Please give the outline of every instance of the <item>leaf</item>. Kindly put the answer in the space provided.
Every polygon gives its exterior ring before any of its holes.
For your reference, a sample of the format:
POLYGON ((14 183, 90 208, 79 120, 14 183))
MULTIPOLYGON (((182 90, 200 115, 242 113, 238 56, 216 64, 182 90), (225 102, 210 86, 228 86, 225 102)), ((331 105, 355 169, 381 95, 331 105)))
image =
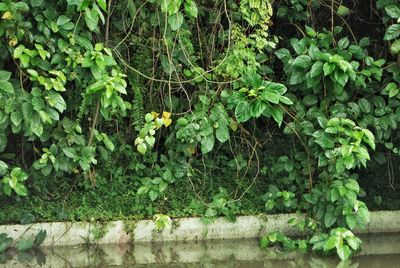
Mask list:
POLYGON ((398 89, 396 83, 392 82, 388 84, 386 85, 388 86, 386 86, 384 91, 389 94, 389 96, 390 98, 396 96, 398 93, 398 89))
POLYGON ((153 147, 155 143, 155 138, 151 136, 147 136, 146 135, 145 140, 150 146, 151 147, 153 147))
POLYGON ((11 72, 6 71, 4 70, 0 70, 0 80, 9 80, 11 76, 11 72))
POLYGON ((394 5, 389 5, 385 7, 385 10, 386 12, 391 18, 396 19, 400 18, 400 8, 396 5, 392 4, 394 5))
POLYGON ((17 195, 22 196, 26 196, 28 195, 28 191, 26 187, 26 186, 20 183, 16 183, 14 187, 13 188, 17 195))
POLYGON ((351 214, 347 215, 346 216, 346 222, 350 229, 352 230, 356 227, 357 223, 357 217, 355 215, 351 214))
POLYGON ((278 104, 280 100, 280 95, 274 91, 270 90, 266 89, 268 90, 264 90, 261 94, 262 99, 265 101, 272 102, 270 103, 278 104))
POLYGON ((245 101, 242 101, 236 106, 235 111, 235 115, 239 123, 248 121, 251 117, 251 111, 249 103, 245 101))
POLYGON ((67 156, 68 158, 75 159, 77 158, 77 154, 75 149, 71 147, 64 147, 62 150, 66 157, 67 156))
POLYGON ((57 26, 60 26, 65 24, 70 21, 70 18, 66 17, 68 16, 62 15, 59 17, 58 16, 57 22, 57 26))
POLYGON ((306 55, 301 55, 294 59, 294 61, 292 63, 293 66, 300 68, 305 69, 311 66, 312 64, 312 60, 310 56, 306 55))
POLYGON ((338 47, 343 50, 347 48, 349 46, 350 42, 348 38, 349 37, 345 37, 341 39, 338 42, 338 47))
POLYGON ((344 5, 340 5, 337 10, 337 13, 338 15, 344 17, 342 16, 346 16, 350 14, 351 10, 345 6, 344 5))
POLYGON ((266 236, 262 237, 262 238, 260 242, 260 246, 262 249, 266 249, 269 245, 270 241, 268 237, 269 236, 266 236))
POLYGON ((265 109, 266 109, 267 105, 264 101, 260 100, 258 100, 254 103, 252 103, 251 108, 251 116, 257 118, 261 116, 265 109))
POLYGON ((279 59, 286 63, 291 57, 290 51, 289 50, 285 48, 282 48, 277 50, 276 49, 275 54, 278 58, 279 59))
POLYGON ((13 241, 13 239, 9 237, 7 237, 7 235, 3 233, 1 233, 0 236, 0 254, 10 247, 12 245, 13 241))
POLYGON ((46 97, 45 98, 50 106, 54 107, 55 108, 61 113, 66 109, 66 103, 63 97, 58 93, 54 91, 49 91, 46 97))
POLYGON ((325 76, 327 76, 333 72, 335 70, 336 66, 334 63, 331 63, 325 62, 323 66, 323 71, 325 76))
POLYGON ((141 143, 137 145, 137 149, 141 154, 145 154, 147 150, 147 147, 145 143, 141 143))
POLYGON ((395 40, 392 44, 390 50, 391 48, 391 53, 394 54, 398 54, 400 51, 400 39, 395 40))
POLYGON ((358 218, 359 217, 363 223, 364 224, 368 224, 370 220, 370 214, 367 208, 366 207, 363 207, 359 208, 359 209, 357 213, 358 218))
POLYGON ((149 193, 148 193, 151 200, 151 201, 155 201, 156 200, 158 196, 158 192, 154 190, 150 190, 149 193))
POLYGON ((267 211, 271 211, 275 206, 275 201, 273 199, 269 199, 265 204, 265 208, 267 211))
POLYGON ((185 11, 188 15, 192 17, 197 18, 198 14, 198 9, 195 2, 192 0, 186 0, 184 5, 185 9, 185 11))
POLYGON ((0 90, 4 90, 3 91, 10 94, 14 94, 14 90, 13 86, 10 82, 6 81, 4 81, 0 80, 0 90))
POLYGON ((225 125, 220 125, 216 130, 216 137, 218 141, 222 143, 226 142, 230 138, 229 131, 228 127, 225 125))
POLYGON ((173 31, 177 31, 181 26, 183 22, 183 16, 181 12, 176 12, 178 13, 172 14, 172 15, 168 17, 168 22, 170 26, 173 31))
POLYGON ((349 246, 354 250, 358 250, 360 246, 361 241, 360 240, 359 238, 355 237, 349 237, 347 238, 346 239, 346 240, 349 246))
POLYGON ((283 121, 283 111, 279 106, 275 106, 275 107, 270 109, 270 113, 275 121, 278 123, 279 127, 280 127, 283 121))
POLYGON ((98 17, 97 13, 91 11, 94 11, 89 9, 90 8, 85 8, 85 11, 84 16, 86 24, 88 27, 90 31, 94 31, 97 29, 98 21, 98 17))
POLYGON ((34 7, 39 7, 43 4, 44 0, 30 0, 30 2, 33 8, 34 7))
POLYGON ((37 247, 41 245, 44 241, 47 235, 47 234, 46 230, 39 230, 38 234, 37 234, 34 242, 34 246, 37 247))
POLYGON ((371 131, 367 129, 363 129, 362 131, 364 134, 364 136, 363 141, 365 141, 374 151, 375 149, 375 138, 371 131))
POLYGON ((337 241, 338 238, 335 236, 331 236, 325 243, 323 248, 325 252, 326 252, 336 247, 337 241))
POLYGON ((15 5, 15 7, 19 10, 23 12, 28 12, 30 10, 28 5, 24 2, 20 1, 21 2, 17 2, 15 5))
POLYGON ((304 105, 308 106, 312 106, 317 104, 318 102, 318 97, 316 95, 312 94, 309 94, 305 96, 302 101, 304 104, 304 105))
POLYGON ((384 40, 386 40, 386 41, 395 39, 400 36, 400 24, 394 24, 390 26, 389 26, 385 33, 384 40))
POLYGON ((347 74, 342 71, 338 69, 336 69, 334 73, 334 77, 337 82, 343 87, 345 86, 348 81, 348 77, 349 78, 347 74))
POLYGON ((103 11, 107 12, 107 5, 106 0, 96 0, 97 3, 103 11))
POLYGON ((324 218, 324 224, 326 228, 328 228, 332 226, 336 221, 337 219, 333 212, 331 211, 327 211, 324 218))
POLYGON ((8 165, 4 162, 0 160, 0 176, 3 176, 7 173, 8 169, 8 165))
POLYGON ((84 37, 80 36, 76 36, 75 39, 77 44, 78 44, 87 51, 93 51, 93 46, 91 41, 84 37))
POLYGON ((203 154, 209 153, 213 149, 215 141, 214 136, 212 134, 202 138, 201 141, 201 150, 203 154))
POLYGON ((36 219, 36 218, 33 214, 29 212, 25 212, 21 217, 20 222, 23 225, 25 225, 33 223, 36 219))
POLYGON ((318 61, 313 64, 311 69, 310 72, 311 77, 313 78, 317 77, 322 74, 323 70, 323 63, 319 61, 318 61))
POLYGON ((18 250, 19 251, 25 251, 33 248, 34 244, 34 240, 33 239, 25 238, 21 238, 18 242, 16 246, 16 247, 18 250))
POLYGON ((364 113, 371 113, 371 108, 372 110, 371 104, 364 98, 363 98, 359 100, 359 104, 360 110, 364 113))
POLYGON ((348 245, 342 245, 337 247, 337 253, 341 260, 343 261, 347 260, 350 256, 351 255, 351 251, 348 245))
POLYGON ((11 113, 11 114, 10 118, 12 123, 16 126, 19 126, 21 123, 23 119, 23 116, 22 112, 18 111, 20 112, 15 112, 11 113))

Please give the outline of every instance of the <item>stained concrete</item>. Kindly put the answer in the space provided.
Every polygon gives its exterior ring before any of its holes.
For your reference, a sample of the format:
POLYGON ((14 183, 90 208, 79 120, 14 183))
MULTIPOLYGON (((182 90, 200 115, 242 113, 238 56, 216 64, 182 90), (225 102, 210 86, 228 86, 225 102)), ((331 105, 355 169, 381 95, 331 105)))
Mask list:
MULTIPOLYGON (((0 226, 0 233, 6 233, 16 241, 22 235, 25 237, 33 236, 41 229, 47 230, 47 236, 42 245, 47 246, 77 245, 86 244, 120 244, 133 242, 138 243, 142 242, 169 241, 192 241, 205 240, 228 239, 258 238, 272 231, 279 231, 290 236, 296 236, 302 234, 295 228, 286 223, 291 218, 296 217, 296 214, 279 214, 275 215, 243 216, 237 217, 236 222, 229 222, 223 218, 216 219, 213 223, 205 225, 199 218, 190 218, 174 219, 171 225, 165 228, 161 231, 157 231, 153 220, 143 220, 136 222, 125 223, 121 221, 115 221, 105 224, 77 222, 73 223, 69 222, 40 223, 29 225, 6 225, 0 226), (98 239, 94 235, 100 231, 105 235, 98 239)), ((400 211, 379 211, 377 212, 371 212, 371 220, 366 230, 355 231, 359 233, 400 233, 400 211)))

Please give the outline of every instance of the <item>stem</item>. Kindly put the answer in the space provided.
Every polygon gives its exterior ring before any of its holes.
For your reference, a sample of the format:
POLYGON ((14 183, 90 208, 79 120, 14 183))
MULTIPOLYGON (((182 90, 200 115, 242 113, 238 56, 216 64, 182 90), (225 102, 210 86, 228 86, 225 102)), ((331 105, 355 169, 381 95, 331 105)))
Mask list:
MULTIPOLYGON (((92 125, 90 129, 90 134, 88 144, 88 146, 90 146, 93 140, 93 132, 95 128, 97 123, 100 110, 100 99, 98 99, 96 105, 96 109, 94 119, 92 123, 92 125)), ((109 30, 110 22, 111 10, 112 0, 109 0, 108 6, 106 23, 105 28, 105 45, 107 48, 109 37, 109 30)))

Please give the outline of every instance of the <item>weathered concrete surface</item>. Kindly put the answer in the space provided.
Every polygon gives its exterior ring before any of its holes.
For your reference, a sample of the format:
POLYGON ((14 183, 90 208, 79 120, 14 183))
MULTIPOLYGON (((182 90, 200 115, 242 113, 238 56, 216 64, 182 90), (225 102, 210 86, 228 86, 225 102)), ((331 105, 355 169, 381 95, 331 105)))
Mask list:
POLYGON ((362 230, 358 230, 355 232, 360 233, 396 233, 400 232, 400 211, 374 211, 376 212, 371 212, 371 219, 369 224, 366 229, 362 230))
MULTIPOLYGON (((271 231, 279 231, 287 235, 296 236, 301 234, 297 229, 287 224, 288 220, 296 216, 296 214, 279 214, 277 215, 243 216, 237 218, 236 222, 229 222, 223 218, 216 219, 214 223, 206 225, 198 218, 189 218, 175 219, 170 226, 161 231, 156 231, 154 222, 149 220, 144 220, 136 222, 125 223, 121 221, 116 221, 105 224, 91 223, 42 223, 30 225, 6 225, 0 226, 0 233, 6 233, 16 241, 22 234, 25 237, 33 236, 41 229, 47 230, 47 236, 43 244, 45 246, 77 245, 90 243, 107 244, 107 243, 118 244, 133 242, 168 241, 187 241, 229 239, 256 238, 261 237, 271 231), (99 239, 98 235, 99 233, 103 233, 99 239), (124 226, 131 226, 129 229, 124 226)), ((364 233, 383 233, 388 232, 393 233, 400 232, 400 211, 380 211, 371 213, 371 221, 367 229, 359 232, 364 233)))

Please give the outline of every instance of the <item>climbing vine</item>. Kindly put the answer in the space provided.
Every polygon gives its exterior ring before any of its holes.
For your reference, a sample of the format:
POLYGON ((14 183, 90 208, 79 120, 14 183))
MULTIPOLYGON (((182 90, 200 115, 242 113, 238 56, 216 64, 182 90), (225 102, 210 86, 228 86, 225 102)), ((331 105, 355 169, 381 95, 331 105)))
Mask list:
POLYGON ((169 214, 175 204, 171 199, 180 194, 176 187, 186 185, 192 197, 185 214, 202 216, 207 222, 220 215, 232 220, 243 211, 246 202, 255 208, 274 213, 299 211, 305 213, 306 219, 294 219, 289 223, 303 229, 307 240, 293 240, 275 232, 262 239, 262 246, 280 244, 289 248, 307 248, 327 254, 335 252, 343 261, 361 249, 361 241, 351 231, 367 226, 370 216, 364 197, 369 193, 361 187, 363 170, 375 164, 388 164, 389 186, 394 189, 394 159, 400 155, 397 126, 400 120, 399 66, 400 6, 396 0, 378 0, 374 6, 360 1, 311 0, 244 1, 222 0, 155 0, 139 1, 73 0, 61 1, 23 0, 19 1, 1 0, 0 9, 0 198, 11 205, 26 201, 27 196, 47 199, 64 198, 62 189, 68 189, 68 195, 75 190, 114 193, 116 182, 130 189, 120 195, 127 199, 134 195, 132 206, 146 216, 169 214))

